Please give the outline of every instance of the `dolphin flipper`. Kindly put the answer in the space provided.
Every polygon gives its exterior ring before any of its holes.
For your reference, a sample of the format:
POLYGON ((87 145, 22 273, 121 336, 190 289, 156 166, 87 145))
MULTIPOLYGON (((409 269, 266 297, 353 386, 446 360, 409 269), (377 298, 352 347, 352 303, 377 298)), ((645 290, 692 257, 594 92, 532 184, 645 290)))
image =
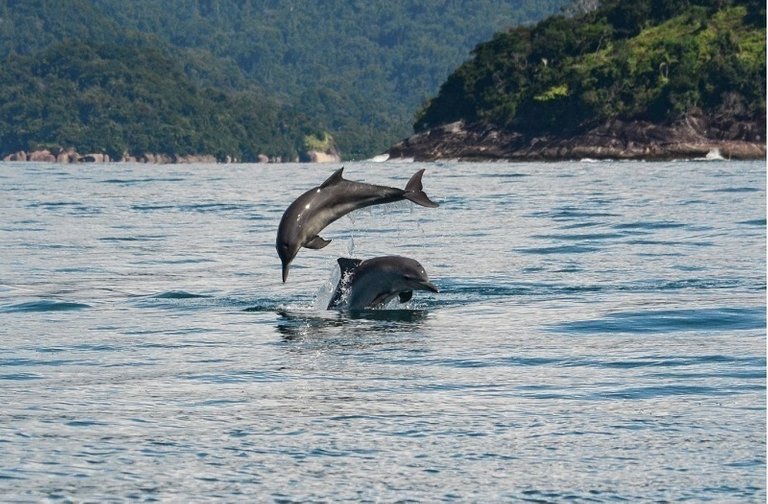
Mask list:
POLYGON ((400 303, 405 303, 411 300, 413 295, 413 290, 408 290, 410 291, 403 291, 399 293, 399 299, 400 303))
POLYGON ((413 175, 406 185, 403 197, 419 205, 426 207, 438 207, 438 204, 430 200, 426 193, 423 191, 422 178, 425 169, 421 169, 413 175))
POLYGON ((395 296, 387 292, 383 292, 371 301, 364 309, 370 309, 375 308, 385 303, 393 297, 395 296))
POLYGON ((317 235, 316 235, 303 246, 310 249, 318 250, 323 248, 329 244, 332 240, 326 240, 317 235))

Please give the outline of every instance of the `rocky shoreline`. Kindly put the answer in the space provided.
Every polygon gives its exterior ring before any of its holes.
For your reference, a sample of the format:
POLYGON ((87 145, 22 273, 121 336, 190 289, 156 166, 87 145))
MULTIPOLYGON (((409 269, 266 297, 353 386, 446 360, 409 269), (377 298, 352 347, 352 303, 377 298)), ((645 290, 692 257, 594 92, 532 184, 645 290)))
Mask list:
MULTIPOLYGON (((137 156, 126 155, 113 160, 107 153, 95 153, 81 154, 71 149, 67 150, 53 148, 55 149, 42 149, 29 152, 19 151, 4 156, 2 161, 20 161, 62 163, 95 163, 128 162, 159 164, 184 163, 218 163, 217 159, 211 155, 190 155, 182 156, 178 155, 154 154, 148 153, 137 156)), ((237 162, 228 160, 224 162, 237 162)))
MULTIPOLYGON (((95 153, 81 154, 72 149, 54 148, 34 150, 30 152, 18 151, 6 155, 1 159, 6 162, 20 161, 58 163, 109 163, 113 162, 159 164, 175 164, 198 163, 207 164, 226 163, 237 163, 242 162, 238 158, 227 156, 223 159, 218 159, 212 155, 175 155, 146 153, 139 155, 124 154, 119 158, 111 158, 107 153, 95 153)), ((291 162, 324 163, 339 163, 341 158, 337 151, 330 152, 308 151, 291 162)), ((280 163, 288 161, 280 157, 270 157, 261 153, 254 162, 259 163, 280 163)))
POLYGON ((640 160, 656 161, 720 156, 725 159, 742 160, 766 159, 765 118, 752 121, 714 120, 694 115, 690 115, 671 124, 657 124, 644 121, 609 121, 584 133, 568 137, 544 136, 533 137, 514 131, 503 130, 486 123, 466 123, 462 121, 440 126, 404 139, 385 152, 390 159, 413 159, 417 161, 431 161, 443 159, 474 161, 503 160, 512 161, 550 161, 595 159, 640 160))

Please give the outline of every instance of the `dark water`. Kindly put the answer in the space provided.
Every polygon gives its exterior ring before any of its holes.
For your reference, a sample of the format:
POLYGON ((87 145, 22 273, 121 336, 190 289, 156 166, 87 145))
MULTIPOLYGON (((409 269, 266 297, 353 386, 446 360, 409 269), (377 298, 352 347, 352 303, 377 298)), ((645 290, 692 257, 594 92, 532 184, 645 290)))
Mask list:
MULTIPOLYGON (((764 502, 766 498, 766 200, 764 163, 684 162, 677 163, 427 164, 426 192, 442 206, 432 210, 403 203, 359 212, 334 223, 322 235, 334 241, 321 251, 302 250, 283 285, 273 239, 283 210, 300 193, 325 179, 335 167, 302 165, 176 166, 0 164, 0 499, 4 502, 218 501, 477 502, 764 502), (334 283, 336 256, 368 257, 397 253, 420 260, 442 293, 417 292, 408 304, 351 318, 323 310, 334 283)), ((348 164, 347 178, 402 187, 420 164, 348 164)))

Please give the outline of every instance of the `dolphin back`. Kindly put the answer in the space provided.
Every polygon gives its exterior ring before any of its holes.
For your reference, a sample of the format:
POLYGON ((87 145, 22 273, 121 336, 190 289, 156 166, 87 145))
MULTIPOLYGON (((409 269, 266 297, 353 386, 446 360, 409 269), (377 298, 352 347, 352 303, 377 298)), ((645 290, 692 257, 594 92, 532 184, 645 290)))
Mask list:
POLYGON ((421 169, 414 174, 405 186, 403 197, 421 206, 434 208, 439 206, 438 204, 430 200, 426 193, 423 191, 422 178, 425 169, 421 169))

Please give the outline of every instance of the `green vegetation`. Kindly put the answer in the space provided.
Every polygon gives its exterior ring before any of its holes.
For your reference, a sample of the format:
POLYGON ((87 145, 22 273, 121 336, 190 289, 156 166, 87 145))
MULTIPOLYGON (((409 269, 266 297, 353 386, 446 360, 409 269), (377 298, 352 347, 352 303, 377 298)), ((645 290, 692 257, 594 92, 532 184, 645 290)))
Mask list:
POLYGON ((13 98, 0 102, 0 150, 7 152, 47 144, 71 145, 82 152, 98 148, 110 151, 230 154, 249 161, 259 152, 293 158, 308 134, 331 133, 345 158, 363 158, 379 152, 409 133, 412 113, 434 93, 451 70, 464 61, 470 48, 503 27, 533 22, 557 11, 570 0, 427 0, 298 2, 283 0, 176 0, 173 5, 157 0, 0 0, 0 96, 13 98))
POLYGON ((31 55, 8 57, 0 77, 0 87, 5 98, 0 104, 0 143, 6 151, 27 150, 57 145, 83 152, 102 152, 119 159, 124 153, 213 154, 219 159, 230 156, 245 160, 254 160, 258 154, 267 152, 293 159, 297 156, 302 143, 295 140, 303 137, 307 129, 303 124, 268 100, 260 99, 256 93, 227 93, 199 87, 188 78, 180 64, 155 48, 141 45, 87 45, 75 42, 65 42, 31 55))
POLYGON ((323 132, 322 136, 318 136, 311 134, 304 137, 304 148, 308 151, 314 151, 325 152, 331 149, 334 144, 332 136, 326 132, 323 132))
POLYGON ((658 122, 670 121, 692 111, 699 111, 713 118, 757 119, 765 116, 766 86, 765 3, 757 0, 606 0, 595 10, 571 18, 553 16, 529 28, 518 28, 496 35, 488 42, 478 45, 473 52, 474 57, 449 76, 437 95, 418 114, 414 128, 418 131, 462 119, 469 122, 482 121, 532 134, 546 133, 565 134, 584 130, 612 118, 648 120, 658 122))

